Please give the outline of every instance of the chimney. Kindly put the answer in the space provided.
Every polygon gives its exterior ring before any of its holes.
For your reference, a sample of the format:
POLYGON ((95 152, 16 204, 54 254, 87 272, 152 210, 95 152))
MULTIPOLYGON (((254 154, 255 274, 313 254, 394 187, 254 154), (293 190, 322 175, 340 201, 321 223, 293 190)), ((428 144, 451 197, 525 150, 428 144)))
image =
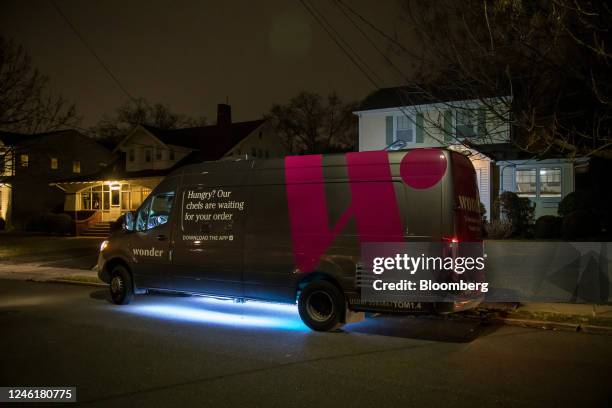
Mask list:
POLYGON ((218 104, 217 107, 217 126, 230 126, 232 122, 231 119, 231 106, 228 104, 218 104))

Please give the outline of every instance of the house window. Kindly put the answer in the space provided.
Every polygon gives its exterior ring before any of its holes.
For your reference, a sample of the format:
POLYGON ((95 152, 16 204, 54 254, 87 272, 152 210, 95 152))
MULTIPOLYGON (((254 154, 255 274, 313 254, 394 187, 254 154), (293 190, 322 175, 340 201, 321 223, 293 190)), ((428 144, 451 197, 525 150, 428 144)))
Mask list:
POLYGON ((257 153, 256 148, 253 147, 252 150, 252 156, 255 157, 257 156, 257 153))
POLYGON ((29 156, 26 154, 21 154, 20 157, 20 163, 21 167, 28 167, 29 165, 29 156))
POLYGON ((169 160, 175 160, 175 151, 172 149, 170 149, 169 152, 169 160))
POLYGON ((133 162, 135 161, 135 150, 134 148, 130 148, 128 151, 128 161, 133 162))
POLYGON ((539 172, 540 193, 540 197, 561 197, 561 168, 541 168, 539 172))
POLYGON ((156 160, 160 161, 161 159, 162 161, 162 149, 157 148, 156 151, 156 160))
POLYGON ((407 115, 403 115, 396 118, 396 135, 395 140, 402 140, 408 142, 414 142, 414 124, 411 118, 410 119, 407 115))
POLYGON ((151 162, 152 160, 152 152, 150 148, 146 148, 145 151, 145 162, 151 162))
POLYGON ((81 161, 77 160, 73 161, 73 172, 76 173, 80 173, 81 171, 81 161))
POLYGON ((54 170, 57 170, 58 168, 58 159, 53 157, 50 161, 50 168, 54 170))
POLYGON ((516 170, 516 179, 517 195, 524 197, 535 197, 537 190, 537 176, 536 169, 522 169, 520 170, 516 170))
POLYGON ((468 109, 461 109, 456 112, 456 133, 458 138, 466 138, 475 137, 477 134, 477 128, 476 130, 477 123, 475 111, 468 109))

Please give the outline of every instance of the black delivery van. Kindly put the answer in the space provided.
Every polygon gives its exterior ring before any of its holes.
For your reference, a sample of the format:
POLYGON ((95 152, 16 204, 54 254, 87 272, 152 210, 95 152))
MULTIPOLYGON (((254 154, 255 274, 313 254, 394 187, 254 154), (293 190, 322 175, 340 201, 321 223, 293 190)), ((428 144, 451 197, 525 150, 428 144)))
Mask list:
POLYGON ((448 149, 427 148, 402 151, 379 151, 326 155, 292 156, 282 159, 260 160, 226 160, 188 165, 168 175, 151 193, 138 210, 123 216, 123 226, 102 243, 98 264, 99 277, 109 285, 113 302, 126 305, 134 295, 156 290, 229 298, 296 303, 302 320, 313 330, 331 330, 365 312, 451 312, 475 306, 479 300, 475 299, 453 304, 404 305, 400 308, 361 300, 357 272, 360 266, 362 244, 368 242, 453 241, 479 242, 481 231, 478 193, 474 168, 466 156, 448 149))

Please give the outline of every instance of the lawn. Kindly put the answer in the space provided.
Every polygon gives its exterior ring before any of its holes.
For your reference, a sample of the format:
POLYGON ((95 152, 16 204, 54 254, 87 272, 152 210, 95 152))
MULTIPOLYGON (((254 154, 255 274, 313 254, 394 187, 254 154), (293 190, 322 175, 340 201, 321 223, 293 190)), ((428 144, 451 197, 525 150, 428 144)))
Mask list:
POLYGON ((7 262, 33 262, 42 263, 51 266, 59 266, 73 268, 89 268, 95 264, 102 239, 98 239, 78 237, 66 237, 13 233, 0 233, 0 261, 7 262))

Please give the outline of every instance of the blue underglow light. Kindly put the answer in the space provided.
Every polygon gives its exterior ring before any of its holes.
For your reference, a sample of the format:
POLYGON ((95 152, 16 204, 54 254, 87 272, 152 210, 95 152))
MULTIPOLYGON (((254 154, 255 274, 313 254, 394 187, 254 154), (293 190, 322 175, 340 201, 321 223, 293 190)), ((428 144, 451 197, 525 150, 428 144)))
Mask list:
POLYGON ((233 301, 202 297, 194 297, 186 299, 179 299, 159 297, 155 297, 155 302, 151 302, 150 299, 143 298, 141 303, 137 298, 134 304, 122 309, 127 312, 150 317, 199 323, 241 327, 249 327, 288 330, 307 331, 308 329, 300 319, 295 305, 247 301, 246 303, 237 303, 233 301))

